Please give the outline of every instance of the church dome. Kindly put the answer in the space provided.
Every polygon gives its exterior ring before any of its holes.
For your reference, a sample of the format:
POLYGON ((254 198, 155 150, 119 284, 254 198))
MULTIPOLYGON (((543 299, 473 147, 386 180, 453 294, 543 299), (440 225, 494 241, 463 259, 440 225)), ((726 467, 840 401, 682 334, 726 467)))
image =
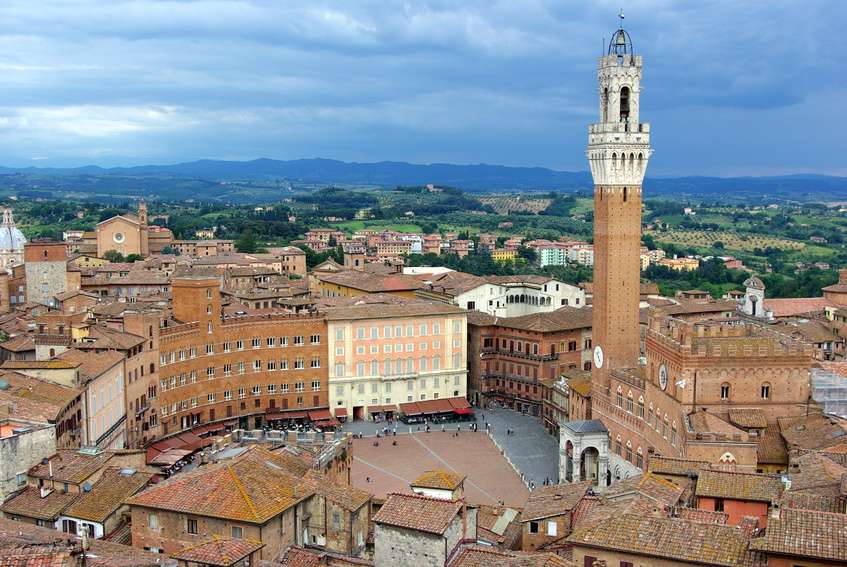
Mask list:
POLYGON ((21 231, 15 225, 11 209, 5 209, 3 212, 3 221, 0 227, 0 250, 9 251, 22 252, 27 240, 21 231))

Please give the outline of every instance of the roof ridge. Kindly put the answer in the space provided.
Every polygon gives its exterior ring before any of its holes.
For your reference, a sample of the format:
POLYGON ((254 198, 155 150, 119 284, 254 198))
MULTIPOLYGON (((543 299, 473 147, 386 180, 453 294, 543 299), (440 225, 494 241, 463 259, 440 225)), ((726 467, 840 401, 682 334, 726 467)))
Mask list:
POLYGON ((232 466, 229 463, 226 468, 239 492, 240 492, 251 513, 252 513, 256 520, 260 520, 259 514, 256 508, 246 490, 232 466))

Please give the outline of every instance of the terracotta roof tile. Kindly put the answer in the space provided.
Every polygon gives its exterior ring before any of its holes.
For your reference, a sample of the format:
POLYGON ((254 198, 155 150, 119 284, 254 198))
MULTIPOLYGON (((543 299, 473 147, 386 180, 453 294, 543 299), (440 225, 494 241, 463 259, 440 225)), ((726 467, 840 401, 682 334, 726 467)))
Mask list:
POLYGON ((841 497, 841 485, 842 479, 847 473, 847 468, 829 457, 826 453, 816 452, 809 452, 791 459, 791 467, 789 473, 791 484, 790 490, 794 492, 803 491, 814 493, 820 496, 841 497))
POLYGON ((58 355, 59 359, 80 364, 79 369, 81 375, 91 380, 95 379, 119 364, 124 360, 124 354, 113 350, 101 352, 87 352, 76 349, 70 349, 58 355))
POLYGON ((0 390, 0 407, 15 408, 14 415, 26 416, 28 420, 55 423, 63 411, 80 395, 81 391, 77 389, 11 371, 0 371, 0 378, 9 384, 9 389, 0 390))
POLYGON ((728 412, 729 422, 737 427, 744 429, 763 429, 767 427, 767 421, 763 411, 757 408, 739 408, 737 409, 730 409, 728 412))
POLYGON ((813 298, 765 298, 764 303, 765 309, 771 310, 774 317, 778 318, 789 317, 808 314, 822 311, 834 302, 824 297, 815 297, 813 298))
POLYGON ((770 554, 796 556, 832 561, 847 562, 847 515, 816 511, 787 509, 782 511, 779 518, 771 519, 766 530, 764 537, 754 540, 751 545, 754 549, 764 551, 770 554))
POLYGON ((764 557, 749 550, 749 541, 740 529, 734 526, 699 523, 676 518, 658 518, 633 514, 624 514, 611 521, 599 522, 587 528, 577 530, 565 540, 577 546, 585 546, 639 554, 657 558, 672 559, 704 565, 727 566, 762 566, 766 564, 764 557))
POLYGON ((6 516, 19 516, 49 521, 53 521, 71 504, 80 496, 74 493, 64 493, 55 489, 43 498, 40 493, 40 489, 36 486, 28 485, 0 507, 6 516))
POLYGON ((381 275, 357 271, 346 270, 341 272, 321 274, 317 277, 320 281, 368 292, 379 292, 412 291, 422 288, 424 284, 416 277, 401 274, 381 275))
POLYGON ((415 530, 436 534, 441 534, 446 530, 450 523, 463 507, 463 503, 459 501, 443 500, 417 495, 391 493, 382 507, 373 518, 374 523, 415 530))
POLYGON ((52 466, 52 479, 57 482, 66 482, 74 484, 79 484, 85 481, 98 471, 112 458, 113 454, 108 452, 103 452, 96 455, 90 455, 74 450, 61 450, 49 458, 49 464, 40 463, 29 470, 28 474, 33 477, 47 479, 51 477, 51 464, 52 466))
POLYGON ((718 524, 722 525, 727 524, 728 514, 724 512, 720 512, 693 508, 683 508, 679 510, 679 518, 699 523, 718 524))
POLYGON ((503 551, 485 547, 473 545, 459 550, 448 563, 446 567, 571 567, 572 563, 565 558, 552 553, 540 552, 527 552, 503 551))
POLYGON ((611 498, 630 493, 634 493, 666 508, 676 506, 685 490, 685 487, 656 475, 650 471, 615 483, 606 491, 605 496, 611 498))
POLYGON ((590 328, 592 324, 592 309, 588 307, 577 308, 568 306, 558 308, 554 311, 537 313, 515 317, 507 317, 497 318, 494 324, 500 327, 539 332, 553 332, 566 330, 590 328))
POLYGON ((651 456, 648 465, 648 471, 658 474, 662 474, 678 476, 687 476, 691 472, 696 473, 701 467, 708 467, 709 462, 692 460, 661 456, 651 456))
POLYGON ((538 487, 530 493, 521 515, 522 522, 556 516, 568 513, 576 507, 592 485, 590 481, 576 483, 556 484, 538 487))
POLYGON ((693 431, 707 433, 741 434, 744 435, 746 432, 737 428, 716 415, 706 411, 698 411, 688 415, 688 420, 693 431))
POLYGON ((803 449, 821 449, 847 441, 847 420, 842 419, 816 412, 805 416, 777 418, 781 435, 785 440, 789 450, 796 448, 803 449))
POLYGON ((455 490, 462 484, 466 477, 466 475, 439 469, 424 472, 409 485, 415 487, 448 490, 455 490))
MULTIPOLYGON (((86 563, 88 567, 176 567, 176 562, 166 556, 94 538, 90 543, 90 548, 86 563)), ((0 518, 0 550, 15 545, 51 544, 58 542, 65 544, 69 543, 79 545, 79 539, 51 528, 45 528, 30 524, 0 518)))
POLYGON ((813 492, 804 491, 802 492, 796 492, 790 490, 784 493, 782 501, 782 507, 785 508, 841 513, 843 509, 843 500, 841 495, 833 496, 820 495, 813 492))
POLYGON ((153 474, 134 471, 131 475, 115 467, 109 467, 93 486, 90 492, 84 493, 70 507, 65 510, 64 514, 76 518, 102 523, 110 516, 120 508, 124 500, 137 492, 149 482, 153 474))
POLYGON ((34 351, 35 349, 35 344, 33 336, 29 334, 22 334, 0 343, 0 348, 11 352, 34 351))
POLYGON ((236 539, 215 539, 190 547, 172 555, 172 558, 189 563, 193 563, 211 566, 228 567, 238 562, 264 547, 263 543, 256 541, 236 539))
POLYGON ((788 456, 785 442, 781 435, 777 424, 769 424, 757 439, 757 460, 760 463, 775 464, 788 464, 788 456))
POLYGON ((777 502, 782 494, 783 486, 779 477, 775 476, 751 473, 733 472, 706 470, 701 470, 697 482, 695 494, 699 497, 711 497, 731 499, 744 501, 777 502))
POLYGON ((260 447, 252 447, 232 461, 209 465, 174 477, 128 499, 130 505, 261 524, 276 516, 315 492, 315 481, 294 473, 279 455, 260 447))

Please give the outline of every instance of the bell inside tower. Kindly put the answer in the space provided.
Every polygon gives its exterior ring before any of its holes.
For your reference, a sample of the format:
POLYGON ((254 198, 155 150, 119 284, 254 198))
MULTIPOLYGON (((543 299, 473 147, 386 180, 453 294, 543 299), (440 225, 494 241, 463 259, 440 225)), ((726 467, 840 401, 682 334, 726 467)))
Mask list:
POLYGON ((630 88, 625 86, 621 88, 620 95, 620 122, 628 122, 629 118, 630 108, 630 88))

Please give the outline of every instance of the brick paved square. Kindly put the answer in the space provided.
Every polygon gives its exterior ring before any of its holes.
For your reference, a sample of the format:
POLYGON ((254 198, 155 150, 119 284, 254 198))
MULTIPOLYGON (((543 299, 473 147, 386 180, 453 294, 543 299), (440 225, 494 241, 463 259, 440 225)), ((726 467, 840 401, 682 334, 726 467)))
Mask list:
POLYGON ((465 483, 465 495, 470 504, 498 504, 501 500, 508 506, 523 506, 528 495, 528 491, 517 474, 486 433, 462 431, 457 438, 454 431, 436 430, 429 433, 421 432, 401 434, 377 439, 373 437, 354 440, 354 462, 352 472, 353 484, 382 498, 389 492, 409 492, 409 483, 425 471, 440 468, 455 471, 467 475, 465 483), (377 448, 372 444, 376 441, 380 442, 377 448), (396 440, 397 446, 391 444, 396 440))

